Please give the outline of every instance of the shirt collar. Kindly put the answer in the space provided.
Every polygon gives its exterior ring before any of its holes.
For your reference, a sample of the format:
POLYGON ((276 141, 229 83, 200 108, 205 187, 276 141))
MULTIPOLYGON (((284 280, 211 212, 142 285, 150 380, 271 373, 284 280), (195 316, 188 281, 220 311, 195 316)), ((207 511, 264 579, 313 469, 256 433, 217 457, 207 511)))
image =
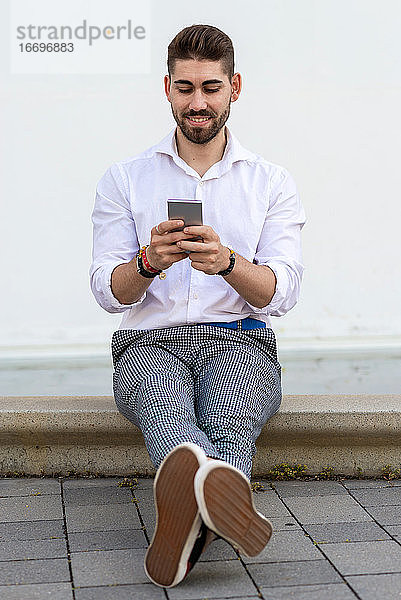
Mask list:
MULTIPOLYGON (((252 161, 256 160, 256 155, 242 147, 240 143, 226 125, 227 139, 226 146, 221 160, 210 167, 204 177, 206 179, 215 177, 219 177, 229 170, 234 162, 243 160, 252 161)), ((178 154, 175 137, 176 126, 154 147, 154 152, 166 154, 171 156, 176 164, 182 168, 187 172, 196 173, 178 154)))

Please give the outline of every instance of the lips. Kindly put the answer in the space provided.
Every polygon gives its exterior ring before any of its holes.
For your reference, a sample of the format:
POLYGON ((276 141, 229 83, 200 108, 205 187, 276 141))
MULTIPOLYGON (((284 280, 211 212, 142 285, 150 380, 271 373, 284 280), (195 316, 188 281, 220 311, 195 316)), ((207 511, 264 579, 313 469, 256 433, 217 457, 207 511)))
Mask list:
POLYGON ((193 117, 187 116, 189 117, 186 117, 190 124, 196 126, 201 126, 207 123, 211 120, 211 117, 193 117))

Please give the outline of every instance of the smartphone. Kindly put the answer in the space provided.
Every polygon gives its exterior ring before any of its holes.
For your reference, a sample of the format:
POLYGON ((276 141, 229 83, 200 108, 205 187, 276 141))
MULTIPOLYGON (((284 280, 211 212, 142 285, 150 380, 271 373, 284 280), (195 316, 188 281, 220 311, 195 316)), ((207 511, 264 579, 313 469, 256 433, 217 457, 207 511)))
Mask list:
MULTIPOLYGON (((202 200, 178 199, 167 199, 168 207, 168 219, 173 220, 182 219, 184 222, 184 226, 175 229, 170 231, 182 231, 185 226, 198 225, 203 225, 202 212, 202 200)), ((200 235, 193 238, 188 238, 188 241, 203 241, 200 235)))

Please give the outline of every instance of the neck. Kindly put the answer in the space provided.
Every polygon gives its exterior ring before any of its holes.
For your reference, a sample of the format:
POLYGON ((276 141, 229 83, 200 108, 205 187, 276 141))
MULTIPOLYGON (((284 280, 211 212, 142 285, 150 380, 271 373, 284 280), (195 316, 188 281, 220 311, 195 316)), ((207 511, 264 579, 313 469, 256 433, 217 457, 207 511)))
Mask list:
POLYGON ((175 133, 178 155, 190 166, 202 176, 211 166, 222 159, 226 145, 227 140, 226 127, 224 126, 214 138, 205 144, 196 144, 190 141, 182 134, 181 130, 177 127, 175 133))

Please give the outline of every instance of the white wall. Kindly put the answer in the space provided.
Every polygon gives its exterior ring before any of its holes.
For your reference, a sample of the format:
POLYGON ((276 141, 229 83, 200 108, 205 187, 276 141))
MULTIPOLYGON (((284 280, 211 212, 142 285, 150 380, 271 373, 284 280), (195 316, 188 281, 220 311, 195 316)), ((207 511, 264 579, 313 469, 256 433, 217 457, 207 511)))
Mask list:
POLYGON ((242 97, 233 105, 229 124, 244 146, 289 169, 296 181, 309 219, 303 231, 305 274, 301 301, 289 314, 273 321, 280 338, 401 336, 400 218, 401 170, 399 166, 401 119, 401 3, 397 0, 283 0, 219 1, 203 0, 199 9, 182 0, 152 2, 152 72, 148 75, 10 75, 8 59, 8 8, 3 2, 0 7, 2 49, 0 62, 1 172, 0 254, 1 258, 0 345, 12 347, 29 345, 98 343, 107 346, 111 332, 117 327, 121 316, 104 313, 92 298, 88 280, 91 246, 91 214, 96 182, 112 162, 138 153, 161 139, 175 125, 162 86, 168 42, 183 26, 204 22, 216 25, 232 37, 236 51, 236 69, 244 75, 242 97))

